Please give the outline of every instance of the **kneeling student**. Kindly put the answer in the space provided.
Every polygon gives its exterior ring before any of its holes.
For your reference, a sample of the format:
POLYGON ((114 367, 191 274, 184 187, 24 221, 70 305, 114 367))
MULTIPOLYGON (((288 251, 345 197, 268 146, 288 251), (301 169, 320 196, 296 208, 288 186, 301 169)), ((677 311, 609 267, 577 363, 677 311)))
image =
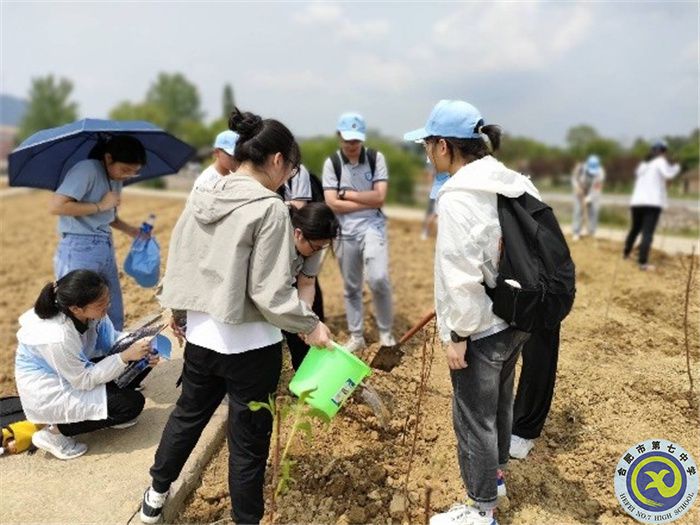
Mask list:
MULTIPOLYGON (((73 459, 87 452, 87 445, 77 442, 72 436, 108 427, 125 428, 134 424, 144 405, 144 399, 141 393, 130 388, 121 389, 112 383, 125 369, 129 362, 139 360, 149 354, 150 346, 146 339, 138 341, 120 353, 107 356, 97 363, 91 362, 85 352, 85 336, 92 335, 117 339, 118 335, 107 316, 110 301, 109 290, 104 278, 91 270, 74 270, 55 282, 47 284, 40 293, 33 308, 21 315, 15 366, 16 383, 23 409, 30 422, 48 425, 33 435, 32 444, 60 459, 73 459)), ((159 359, 155 357, 149 361, 154 366, 159 359)))

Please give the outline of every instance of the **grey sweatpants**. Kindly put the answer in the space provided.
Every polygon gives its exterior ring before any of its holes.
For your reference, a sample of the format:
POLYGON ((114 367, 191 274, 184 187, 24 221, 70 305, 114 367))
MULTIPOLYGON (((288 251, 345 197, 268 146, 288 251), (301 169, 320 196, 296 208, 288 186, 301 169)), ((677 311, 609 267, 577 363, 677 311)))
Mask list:
POLYGON ((473 341, 469 340, 466 358, 468 368, 450 371, 453 388, 453 424, 457 439, 458 459, 461 475, 469 496, 482 511, 496 508, 497 492, 497 468, 504 468, 508 460, 512 424, 514 371, 518 356, 529 335, 514 328, 507 329, 487 337, 473 341))
POLYGON ((385 228, 370 227, 362 237, 342 238, 336 242, 335 249, 344 283, 344 294, 348 329, 351 334, 358 337, 363 335, 363 307, 362 298, 363 278, 366 270, 367 281, 373 297, 377 326, 381 332, 390 332, 393 324, 393 314, 392 291, 389 276, 389 268, 388 245, 385 228))

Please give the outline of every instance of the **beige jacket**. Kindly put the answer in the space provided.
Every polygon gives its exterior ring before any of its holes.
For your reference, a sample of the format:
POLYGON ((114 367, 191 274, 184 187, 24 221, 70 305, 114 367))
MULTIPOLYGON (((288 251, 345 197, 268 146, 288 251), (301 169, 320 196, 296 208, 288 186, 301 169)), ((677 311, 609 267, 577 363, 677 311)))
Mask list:
POLYGON ((297 291, 293 286, 292 264, 295 257, 295 249, 288 209, 279 196, 249 176, 240 173, 229 175, 213 188, 203 187, 194 188, 172 234, 160 302, 166 308, 204 312, 221 322, 237 325, 248 322, 265 321, 284 330, 295 333, 310 333, 318 323, 318 317, 299 299, 297 291))

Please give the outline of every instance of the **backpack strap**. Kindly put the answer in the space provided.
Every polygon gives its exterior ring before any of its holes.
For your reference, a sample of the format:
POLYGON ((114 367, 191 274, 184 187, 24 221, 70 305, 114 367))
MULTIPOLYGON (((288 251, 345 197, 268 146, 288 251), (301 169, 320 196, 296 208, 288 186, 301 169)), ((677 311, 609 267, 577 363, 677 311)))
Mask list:
POLYGON ((340 190, 342 171, 342 160, 340 156, 340 152, 336 151, 335 153, 331 155, 330 159, 337 179, 337 190, 340 190))
POLYGON ((376 169, 377 155, 377 151, 367 147, 366 151, 367 159, 370 167, 372 178, 374 177, 376 169))

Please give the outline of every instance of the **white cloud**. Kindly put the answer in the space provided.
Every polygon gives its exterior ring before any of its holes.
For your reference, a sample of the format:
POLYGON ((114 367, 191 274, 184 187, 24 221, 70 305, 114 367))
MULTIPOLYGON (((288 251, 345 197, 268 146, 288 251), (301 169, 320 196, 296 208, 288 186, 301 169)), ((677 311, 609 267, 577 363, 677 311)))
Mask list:
POLYGON ((310 3, 302 11, 293 17, 295 21, 306 24, 319 24, 335 22, 341 19, 343 15, 343 9, 338 5, 322 3, 310 3))
POLYGON ((305 25, 322 26, 333 35, 335 39, 343 41, 360 42, 384 37, 389 34, 390 26, 387 20, 372 18, 365 21, 353 21, 345 10, 340 5, 320 3, 310 3, 302 11, 293 17, 296 22, 305 25))
POLYGON ((447 53, 446 61, 455 60, 457 52, 462 58, 458 63, 473 72, 514 71, 540 70, 546 67, 580 43, 585 37, 591 25, 592 17, 588 7, 583 5, 554 5, 553 4, 520 3, 467 4, 434 24, 431 45, 441 57, 447 53))
POLYGON ((270 89, 277 91, 282 90, 286 92, 305 92, 311 90, 315 90, 323 86, 322 76, 307 69, 306 70, 290 71, 286 72, 265 70, 251 73, 251 85, 257 88, 270 89))
POLYGON ((368 39, 374 39, 383 37, 389 34, 390 24, 384 20, 371 20, 360 23, 344 20, 338 30, 338 37, 345 40, 359 42, 368 39))
POLYGON ((405 63, 397 61, 383 59, 373 54, 364 54, 360 55, 354 55, 349 58, 348 70, 353 72, 352 77, 353 83, 358 84, 360 88, 393 93, 397 93, 405 91, 411 84, 414 79, 413 71, 405 63))

